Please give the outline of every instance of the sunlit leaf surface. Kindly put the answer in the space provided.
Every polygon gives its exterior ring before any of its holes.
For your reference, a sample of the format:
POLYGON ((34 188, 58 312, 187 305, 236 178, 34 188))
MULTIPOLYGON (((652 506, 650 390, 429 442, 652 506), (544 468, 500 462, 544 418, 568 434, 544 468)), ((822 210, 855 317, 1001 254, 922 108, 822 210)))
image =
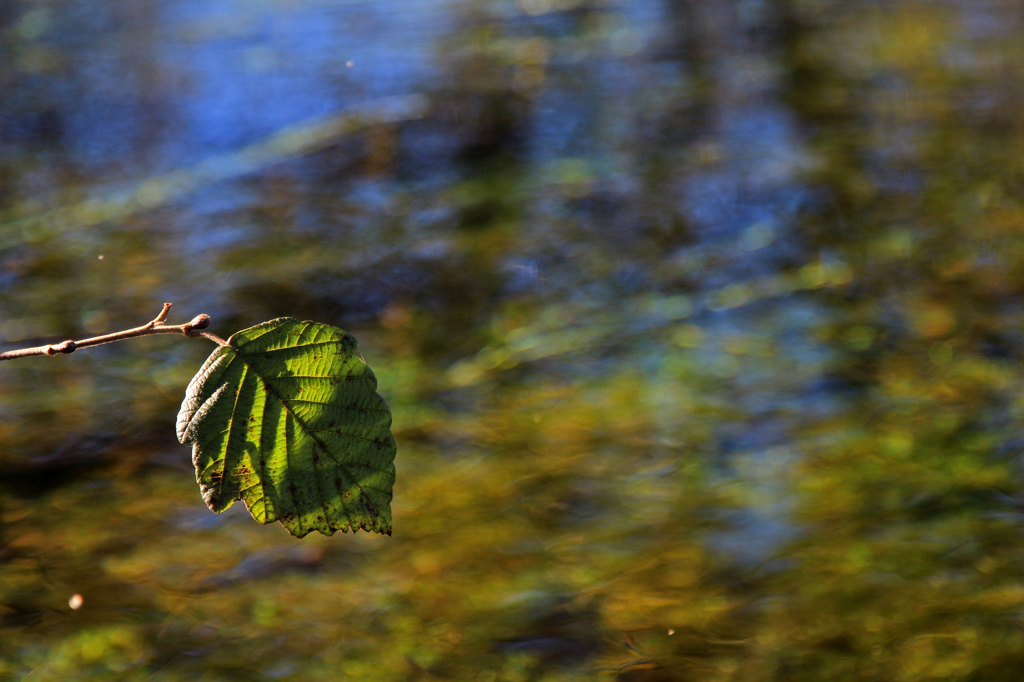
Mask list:
POLYGON ((390 431, 391 414, 383 399, 375 391, 377 384, 372 371, 358 355, 356 339, 334 326, 281 317, 234 334, 225 345, 214 351, 190 383, 178 417, 177 431, 180 442, 193 444, 193 460, 204 500, 213 512, 221 513, 241 498, 255 519, 265 525, 279 520, 291 534, 301 538, 314 530, 329 535, 335 532, 361 529, 390 535, 392 491, 396 445, 390 431))

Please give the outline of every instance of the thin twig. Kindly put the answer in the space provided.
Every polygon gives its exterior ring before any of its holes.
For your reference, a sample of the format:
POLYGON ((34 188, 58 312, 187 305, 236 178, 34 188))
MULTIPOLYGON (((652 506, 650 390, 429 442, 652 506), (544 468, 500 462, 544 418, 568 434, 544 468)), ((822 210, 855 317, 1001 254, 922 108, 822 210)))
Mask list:
POLYGON ((204 337, 222 346, 228 345, 226 341, 214 334, 203 330, 210 324, 210 315, 200 314, 187 323, 179 325, 168 325, 164 324, 172 304, 164 302, 162 311, 151 321, 139 327, 76 341, 68 340, 59 343, 15 350, 0 353, 0 361, 40 355, 72 354, 76 349, 133 338, 157 334, 180 334, 191 338, 204 337))

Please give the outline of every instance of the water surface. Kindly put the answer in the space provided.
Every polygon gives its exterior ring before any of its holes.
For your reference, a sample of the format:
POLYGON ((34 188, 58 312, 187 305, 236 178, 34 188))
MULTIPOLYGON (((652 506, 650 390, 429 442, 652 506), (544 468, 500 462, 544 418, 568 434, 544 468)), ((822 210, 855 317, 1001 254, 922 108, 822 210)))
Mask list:
POLYGON ((335 324, 356 335, 392 409, 398 448, 394 536, 289 537, 279 525, 259 527, 241 507, 216 517, 205 508, 172 425, 187 383, 212 348, 206 341, 159 336, 0 366, 0 678, 42 680, 472 679, 477 680, 1015 680, 1024 659, 1020 361, 1024 259, 1020 104, 1024 19, 1014 2, 752 2, 537 0, 325 0, 133 3, 62 0, 45 4, 15 1, 0 8, 0 340, 7 349, 138 326, 173 300, 172 323, 209 312, 220 336, 283 315, 335 324))

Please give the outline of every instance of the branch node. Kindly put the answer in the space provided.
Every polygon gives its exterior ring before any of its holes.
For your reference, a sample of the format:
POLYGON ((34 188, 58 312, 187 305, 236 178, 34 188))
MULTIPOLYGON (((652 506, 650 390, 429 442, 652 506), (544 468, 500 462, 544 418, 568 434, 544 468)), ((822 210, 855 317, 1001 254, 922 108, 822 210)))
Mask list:
POLYGON ((166 319, 170 309, 173 303, 165 302, 162 310, 158 315, 148 326, 157 326, 161 325, 166 319))

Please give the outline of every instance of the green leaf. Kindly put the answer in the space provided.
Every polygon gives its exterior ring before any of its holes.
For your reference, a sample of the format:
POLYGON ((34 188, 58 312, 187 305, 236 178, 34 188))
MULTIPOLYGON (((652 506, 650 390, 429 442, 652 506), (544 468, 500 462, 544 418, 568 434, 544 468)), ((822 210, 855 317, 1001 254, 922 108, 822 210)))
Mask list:
POLYGON ((265 525, 279 520, 290 533, 301 538, 315 529, 326 535, 360 529, 391 535, 391 505, 396 445, 390 430, 391 414, 384 400, 376 393, 377 382, 371 370, 359 356, 355 339, 340 329, 329 325, 280 317, 239 332, 212 353, 190 383, 177 420, 178 441, 193 444, 193 458, 203 498, 211 510, 219 514, 241 498, 256 521, 265 525))

